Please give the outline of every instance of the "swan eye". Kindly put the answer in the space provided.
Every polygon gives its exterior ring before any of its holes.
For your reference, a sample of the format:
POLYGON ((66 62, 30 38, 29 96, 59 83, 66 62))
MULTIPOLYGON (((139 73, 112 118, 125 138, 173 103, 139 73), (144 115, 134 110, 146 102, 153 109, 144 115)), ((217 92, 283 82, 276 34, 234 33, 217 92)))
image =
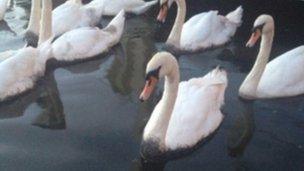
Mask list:
POLYGON ((260 32, 262 32, 263 28, 265 24, 264 22, 263 24, 261 24, 257 26, 253 27, 252 32, 252 33, 256 33, 259 29, 260 32))
POLYGON ((151 79, 149 78, 153 77, 157 79, 159 79, 159 72, 161 68, 161 67, 160 65, 157 69, 150 71, 146 74, 146 78, 145 79, 146 81, 150 81, 151 79))

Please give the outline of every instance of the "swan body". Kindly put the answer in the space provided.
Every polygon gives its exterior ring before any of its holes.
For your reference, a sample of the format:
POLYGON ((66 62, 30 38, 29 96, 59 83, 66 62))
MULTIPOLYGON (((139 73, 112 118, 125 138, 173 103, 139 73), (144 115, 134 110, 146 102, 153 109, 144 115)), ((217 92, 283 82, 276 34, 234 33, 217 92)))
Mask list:
POLYGON ((260 51, 257 58, 254 66, 242 84, 239 90, 239 95, 243 98, 249 99, 264 98, 273 98, 294 96, 299 95, 304 93, 304 47, 303 45, 287 52, 274 59, 267 64, 271 50, 274 32, 274 22, 272 17, 268 15, 260 15, 257 19, 254 25, 254 31, 250 40, 248 41, 247 46, 253 46, 260 36, 262 36, 260 51))
POLYGON ((44 74, 45 69, 45 65, 47 58, 45 54, 41 51, 45 50, 30 47, 25 48, 21 49, 14 55, 8 59, 0 63, 0 70, 1 74, 0 83, 0 100, 4 100, 5 98, 13 96, 21 93, 33 87, 35 82, 38 78, 44 74))
MULTIPOLYGON (((91 4, 83 5, 81 2, 69 0, 63 4, 54 9, 52 13, 53 21, 52 27, 53 33, 55 37, 59 36, 66 32, 77 28, 84 27, 92 27, 96 25, 97 25, 101 18, 102 12, 102 5, 101 7, 97 6, 92 6, 91 4)), ((97 5, 101 5, 103 4, 99 4, 97 5)))
POLYGON ((190 148, 196 145, 201 140, 208 136, 218 128, 223 119, 223 115, 220 110, 221 107, 224 103, 224 94, 227 84, 227 76, 225 71, 218 68, 215 69, 203 77, 197 78, 193 78, 187 81, 179 82, 179 78, 178 65, 176 59, 170 54, 166 52, 162 52, 155 55, 150 61, 147 67, 146 84, 145 88, 140 96, 141 100, 146 100, 152 91, 157 79, 165 76, 165 87, 163 96, 154 109, 148 122, 144 130, 143 137, 143 141, 142 154, 148 158, 152 158, 159 154, 154 154, 150 151, 157 151, 160 153, 164 153, 168 151, 174 151, 180 149, 190 148), (150 149, 151 141, 157 149, 150 149))
POLYGON ((7 98, 21 93, 33 87, 35 82, 38 78, 44 74, 46 62, 50 56, 51 48, 51 43, 52 39, 49 39, 51 28, 51 16, 47 14, 51 12, 52 1, 48 0, 43 0, 43 10, 40 35, 39 36, 39 45, 37 48, 29 47, 25 47, 14 52, 10 58, 6 59, 0 63, 0 70, 1 74, 0 81, 0 100, 3 100, 7 98))
POLYGON ((304 92, 304 46, 300 46, 285 53, 276 58, 268 63, 262 76, 257 89, 257 96, 262 98, 273 97, 278 97, 293 96, 303 94, 304 92))
MULTIPOLYGON (((174 0, 178 6, 178 11, 176 19, 174 25, 170 34, 166 42, 170 46, 183 51, 195 51, 225 44, 233 37, 237 29, 242 23, 242 16, 243 10, 241 6, 236 9, 225 16, 219 15, 218 11, 214 11, 204 12, 196 15, 192 17, 185 23, 186 9, 186 4, 185 0, 174 0)), ((164 22, 167 14, 167 10, 170 6, 167 0, 161 0, 161 10, 158 17, 158 21, 164 22)))
POLYGON ((54 58, 60 61, 70 61, 80 59, 84 59, 95 56, 102 53, 107 51, 111 47, 118 43, 122 35, 124 27, 125 17, 125 13, 123 10, 114 18, 113 18, 106 28, 102 29, 89 27, 81 28, 70 31, 64 34, 55 41, 52 46, 52 51, 54 58))
POLYGON ((9 4, 9 0, 0 0, 0 21, 4 19, 4 17, 7 7, 8 9, 9 4))
POLYGON ((146 2, 142 0, 93 0, 92 3, 92 5, 97 5, 101 3, 105 4, 104 5, 103 10, 104 10, 103 15, 112 16, 116 15, 123 9, 128 13, 133 13, 138 15, 143 13, 147 11, 150 8, 157 3, 158 0, 154 0, 146 2))

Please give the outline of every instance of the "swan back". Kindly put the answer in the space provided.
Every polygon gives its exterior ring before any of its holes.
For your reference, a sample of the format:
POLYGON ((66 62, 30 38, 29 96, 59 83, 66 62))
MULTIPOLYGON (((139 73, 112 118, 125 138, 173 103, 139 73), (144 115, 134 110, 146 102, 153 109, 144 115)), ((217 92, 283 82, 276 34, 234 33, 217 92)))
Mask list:
POLYGON ((104 3, 104 10, 103 15, 111 15, 109 16, 117 15, 121 10, 125 10, 126 12, 130 12, 136 14, 140 14, 144 12, 154 5, 158 2, 158 0, 154 0, 147 2, 146 2, 142 0, 94 0, 90 3, 93 5, 97 5, 101 3, 104 3))
POLYGON ((107 51, 111 47, 119 42, 120 38, 121 38, 124 27, 125 17, 125 12, 122 10, 116 17, 112 19, 112 20, 105 29, 101 30, 98 28, 86 27, 75 29, 71 31, 67 32, 58 38, 52 45, 52 53, 55 59, 60 60, 70 61, 79 59, 83 59, 95 56, 102 53, 107 51))

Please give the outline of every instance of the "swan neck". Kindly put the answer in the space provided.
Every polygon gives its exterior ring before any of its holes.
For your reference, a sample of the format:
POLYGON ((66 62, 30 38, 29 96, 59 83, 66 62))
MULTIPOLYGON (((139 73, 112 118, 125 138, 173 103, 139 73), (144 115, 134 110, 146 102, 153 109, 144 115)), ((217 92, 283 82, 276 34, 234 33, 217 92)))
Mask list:
POLYGON ((27 29, 27 30, 32 32, 38 35, 39 33, 40 26, 39 23, 41 15, 41 0, 32 0, 31 5, 30 17, 29 22, 27 29))
POLYGON ((158 105, 160 105, 159 108, 155 114, 154 111, 149 121, 150 123, 147 124, 149 131, 149 135, 154 138, 156 138, 159 142, 159 147, 162 151, 166 149, 165 140, 168 127, 174 107, 178 92, 179 80, 180 76, 179 75, 178 69, 178 65, 176 64, 171 72, 165 76, 164 90, 163 95, 158 105))
POLYGON ((177 15, 172 29, 167 41, 167 44, 172 45, 178 48, 180 47, 180 42, 183 25, 185 21, 186 13, 186 4, 185 0, 175 0, 175 1, 177 4, 177 15))
POLYGON ((256 96, 258 86, 261 78, 268 62, 272 47, 274 32, 273 30, 272 32, 271 32, 267 34, 263 34, 258 55, 255 63, 252 69, 246 78, 244 82, 246 84, 247 84, 251 86, 247 87, 248 91, 254 96, 256 96))
POLYGON ((39 45, 44 42, 50 38, 51 38, 52 34, 52 1, 50 0, 43 0, 42 6, 42 14, 41 21, 40 25, 41 25, 40 29, 38 45, 39 45))

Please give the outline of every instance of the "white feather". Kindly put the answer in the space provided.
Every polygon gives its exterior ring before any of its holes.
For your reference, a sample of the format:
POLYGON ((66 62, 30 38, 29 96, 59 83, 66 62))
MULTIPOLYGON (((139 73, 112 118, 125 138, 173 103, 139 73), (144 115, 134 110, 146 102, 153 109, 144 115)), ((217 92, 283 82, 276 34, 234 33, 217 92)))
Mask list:
POLYGON ((123 9, 128 13, 141 14, 147 11, 147 10, 158 2, 158 0, 154 0, 147 2, 146 2, 142 0, 94 0, 90 3, 93 5, 97 5, 101 6, 98 4, 105 3, 103 15, 107 15, 111 16, 116 15, 123 9))
POLYGON ((122 10, 109 24, 105 29, 94 28, 90 27, 81 28, 70 31, 64 34, 60 37, 53 43, 52 50, 54 58, 58 60, 70 61, 78 59, 84 59, 106 52, 109 48, 118 43, 120 39, 123 32, 125 19, 125 12, 122 10))
POLYGON ((77 28, 84 27, 94 26, 97 25, 101 18, 102 12, 102 7, 96 6, 82 5, 84 4, 80 3, 73 1, 70 0, 68 1, 54 9, 52 13, 53 21, 52 28, 55 36, 58 36, 66 32, 77 28))
POLYGON ((268 63, 263 74, 259 83, 257 91, 257 95, 262 98, 265 97, 279 97, 299 95, 304 93, 304 46, 300 46, 285 53, 276 58, 268 63))

